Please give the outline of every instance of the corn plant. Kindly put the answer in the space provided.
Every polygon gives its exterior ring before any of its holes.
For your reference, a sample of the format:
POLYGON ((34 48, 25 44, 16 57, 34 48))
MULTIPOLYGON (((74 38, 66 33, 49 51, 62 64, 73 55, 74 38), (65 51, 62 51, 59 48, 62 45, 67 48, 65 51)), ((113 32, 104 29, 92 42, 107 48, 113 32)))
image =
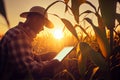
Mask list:
MULTIPOLYGON (((81 75, 83 80, 85 79, 85 76, 87 68, 86 64, 88 59, 97 66, 93 68, 92 71, 90 78, 87 80, 91 80, 94 79, 94 75, 100 70, 100 71, 104 72, 104 75, 102 75, 102 78, 99 77, 99 79, 102 79, 110 80, 110 73, 109 75, 110 71, 109 64, 109 59, 111 55, 110 49, 110 45, 106 35, 106 30, 105 28, 106 24, 108 25, 112 25, 108 23, 107 23, 105 24, 100 14, 99 13, 99 7, 97 10, 96 8, 92 3, 86 0, 71 0, 71 5, 70 7, 68 4, 68 3, 70 0, 66 0, 62 1, 63 0, 57 0, 47 7, 46 11, 53 5, 59 2, 64 3, 66 5, 65 10, 65 12, 71 10, 72 14, 73 15, 75 20, 77 24, 74 24, 74 25, 68 20, 64 18, 59 17, 57 14, 52 14, 55 16, 59 18, 64 24, 70 32, 74 35, 77 40, 77 45, 78 45, 80 46, 76 47, 77 49, 76 53, 78 54, 77 60, 78 62, 78 66, 80 74, 81 75), (80 24, 79 17, 84 14, 93 14, 97 17, 98 21, 98 26, 95 26, 92 21, 93 20, 88 17, 85 17, 84 20, 86 20, 92 27, 94 31, 96 36, 97 42, 101 51, 102 52, 97 52, 86 42, 82 42, 77 33, 75 27, 76 29, 76 26, 80 28, 87 36, 88 37, 90 38, 88 33, 86 31, 80 24), (88 10, 87 10, 84 12, 80 14, 79 12, 79 8, 81 5, 82 4, 87 4, 94 9, 94 11, 88 10)), ((104 14, 105 19, 109 19, 105 17, 103 8, 102 7, 102 3, 101 5, 102 0, 99 0, 101 12, 103 17, 104 14)), ((112 19, 114 19, 113 17, 112 19)), ((111 29, 110 27, 109 29, 111 29)))
POLYGON ((5 4, 4 5, 4 0, 1 0, 0 3, 0 13, 5 19, 7 23, 8 28, 10 28, 10 25, 8 19, 6 15, 5 4))
POLYGON ((119 14, 116 13, 116 5, 118 1, 120 2, 119 0, 110 0, 109 2, 106 0, 97 0, 99 1, 100 11, 101 9, 101 14, 103 18, 105 24, 110 31, 110 43, 111 47, 110 45, 111 48, 110 49, 112 54, 113 46, 113 33, 115 25, 115 20, 116 18, 119 22, 119 16, 118 18, 119 14))

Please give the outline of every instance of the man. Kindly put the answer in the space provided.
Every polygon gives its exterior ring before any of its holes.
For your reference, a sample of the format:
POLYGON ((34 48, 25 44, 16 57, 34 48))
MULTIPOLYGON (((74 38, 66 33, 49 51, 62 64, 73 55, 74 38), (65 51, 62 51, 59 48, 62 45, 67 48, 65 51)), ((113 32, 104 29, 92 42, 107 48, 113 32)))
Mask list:
MULTIPOLYGON (((9 30, 4 36, 1 41, 0 46, 1 51, 0 54, 0 80, 22 80, 30 78, 30 79, 39 80, 44 77, 50 77, 54 75, 55 73, 54 74, 55 69, 56 69, 60 66, 62 67, 62 65, 58 60, 54 60, 42 62, 43 61, 37 60, 35 59, 33 54, 32 49, 31 43, 36 36, 36 34, 43 30, 43 26, 45 25, 46 27, 51 28, 53 27, 53 24, 49 21, 47 17, 47 12, 45 15, 45 10, 44 8, 39 6, 34 6, 36 7, 32 7, 29 12, 25 12, 19 15, 22 17, 27 19, 26 20, 24 23, 20 22, 17 26, 9 30)), ((62 68, 61 69, 58 70, 62 70, 62 68)))

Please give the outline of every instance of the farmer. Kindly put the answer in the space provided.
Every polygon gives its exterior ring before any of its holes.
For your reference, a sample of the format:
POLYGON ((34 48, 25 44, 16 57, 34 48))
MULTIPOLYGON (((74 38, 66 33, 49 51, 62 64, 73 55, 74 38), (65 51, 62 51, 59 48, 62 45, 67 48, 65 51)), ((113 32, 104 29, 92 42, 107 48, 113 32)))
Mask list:
POLYGON ((47 12, 45 15, 45 10, 43 7, 37 6, 35 6, 31 8, 29 12, 25 12, 19 15, 21 16, 19 17, 26 18, 26 20, 24 23, 20 22, 17 26, 7 31, 7 32, 2 39, 0 43, 1 46, 0 47, 0 80, 20 80, 27 79, 39 80, 44 77, 52 77, 52 76, 57 73, 55 71, 59 72, 59 71, 63 70, 62 63, 57 60, 43 61, 41 61, 35 58, 35 55, 33 55, 32 47, 31 44, 33 40, 39 32, 43 30, 44 25, 49 28, 53 28, 53 24, 49 21, 47 17, 47 12))

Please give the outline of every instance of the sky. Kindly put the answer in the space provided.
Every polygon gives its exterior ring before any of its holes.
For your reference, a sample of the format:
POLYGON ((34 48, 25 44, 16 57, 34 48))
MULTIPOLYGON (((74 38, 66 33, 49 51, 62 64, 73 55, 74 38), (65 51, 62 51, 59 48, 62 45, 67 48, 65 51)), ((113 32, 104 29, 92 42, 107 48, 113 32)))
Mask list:
MULTIPOLYGON (((34 6, 41 6, 45 8, 49 6, 49 5, 55 1, 57 0, 4 0, 6 11, 8 19, 10 23, 10 28, 11 28, 17 25, 20 21, 24 22, 25 19, 21 18, 20 17, 19 15, 23 12, 29 11, 30 8, 34 6)), ((65 9, 65 5, 62 3, 58 3, 54 5, 48 10, 48 13, 53 13, 58 15, 63 18, 65 18, 69 20, 73 23, 75 23, 73 16, 69 15, 69 13, 65 13, 64 11, 65 9)), ((0 33, 5 33, 8 29, 7 25, 3 17, 0 15, 0 22, 1 20, 0 25, 0 33)), ((64 26, 62 22, 56 17, 52 15, 49 15, 49 19, 54 23, 56 27, 62 27, 64 26)), ((99 6, 96 4, 98 4, 97 0, 88 0, 95 4, 95 6, 99 6)), ((86 8, 86 7, 84 7, 80 8, 81 12, 83 9, 83 12, 86 8)), ((87 7, 88 10, 90 8, 88 7, 87 7)))
MULTIPOLYGON (((57 0, 4 0, 6 11, 8 19, 10 23, 10 28, 11 28, 17 25, 20 21, 24 22, 25 19, 21 18, 20 17, 19 15, 23 12, 29 11, 30 8, 34 6, 41 6, 45 8, 49 6, 49 5, 55 1, 57 0)), ((48 10, 48 13, 52 13, 56 14, 61 17, 64 18, 68 19, 69 20, 74 24, 75 22, 73 16, 71 16, 68 12, 66 13, 64 12, 65 8, 65 5, 62 3, 58 3, 54 5, 48 10)), ((64 27, 63 23, 56 17, 52 15, 49 15, 49 19, 54 23, 55 27, 64 27)), ((0 25, 0 31, 1 33, 5 33, 8 29, 8 28, 4 19, 0 14, 0 22, 1 20, 0 25)), ((91 6, 86 5, 82 5, 80 8, 80 12, 82 12, 88 9, 93 10, 93 9, 89 7, 91 6)), ((87 0, 93 3, 96 7, 98 7, 98 3, 97 1, 99 0, 87 0)), ((92 19, 95 19, 92 21, 96 22, 96 19, 96 18, 92 16, 92 19)), ((94 24, 98 25, 96 23, 94 24)))
MULTIPOLYGON (((45 8, 49 5, 55 1, 57 0, 4 0, 7 13, 8 18, 12 27, 13 26, 16 24, 17 24, 18 21, 22 19, 18 16, 22 13, 20 12, 23 12, 29 11, 30 8, 34 6, 41 6, 45 8)), ((59 14, 61 16, 59 17, 64 17, 68 15, 65 15, 64 11, 65 9, 65 5, 62 3, 58 3, 54 5, 48 10, 48 12, 53 13, 59 14)), ((94 0, 89 0, 91 1, 95 4, 96 3, 97 5, 97 0, 96 1, 94 0)))

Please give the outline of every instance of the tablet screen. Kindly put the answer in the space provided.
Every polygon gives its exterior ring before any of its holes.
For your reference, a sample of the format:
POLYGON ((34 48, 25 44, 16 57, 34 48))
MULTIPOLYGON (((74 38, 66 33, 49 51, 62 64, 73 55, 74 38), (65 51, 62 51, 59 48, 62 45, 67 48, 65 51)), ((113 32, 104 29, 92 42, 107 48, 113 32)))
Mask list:
POLYGON ((54 59, 58 59, 56 60, 62 61, 67 55, 68 54, 69 54, 74 47, 72 46, 68 46, 70 47, 66 47, 61 50, 55 57, 54 59))

